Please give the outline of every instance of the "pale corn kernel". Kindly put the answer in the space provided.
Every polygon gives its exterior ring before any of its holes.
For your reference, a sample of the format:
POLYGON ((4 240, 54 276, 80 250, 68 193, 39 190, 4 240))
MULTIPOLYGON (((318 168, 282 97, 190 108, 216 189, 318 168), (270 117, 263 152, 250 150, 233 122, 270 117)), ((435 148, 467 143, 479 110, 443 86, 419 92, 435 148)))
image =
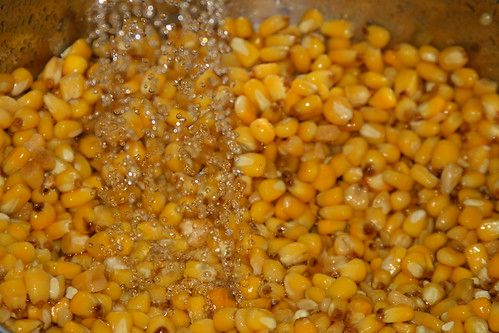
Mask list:
POLYGON ((67 119, 71 116, 71 109, 70 105, 63 100, 54 95, 49 93, 44 96, 44 103, 47 108, 56 121, 67 119))
POLYGON ((266 76, 263 80, 263 82, 269 93, 269 94, 273 101, 277 101, 284 100, 286 97, 286 89, 284 85, 284 81, 283 78, 277 75, 273 74, 266 76))
POLYGON ((73 74, 62 77, 59 84, 60 85, 61 95, 64 100, 67 101, 74 99, 77 99, 81 97, 83 93, 85 88, 85 84, 84 77, 80 74, 73 74))

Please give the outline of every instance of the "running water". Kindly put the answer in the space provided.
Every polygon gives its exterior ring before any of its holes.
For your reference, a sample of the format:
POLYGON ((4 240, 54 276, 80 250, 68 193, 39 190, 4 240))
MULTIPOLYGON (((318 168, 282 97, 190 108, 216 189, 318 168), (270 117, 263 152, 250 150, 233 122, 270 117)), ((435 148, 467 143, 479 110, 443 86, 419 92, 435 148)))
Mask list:
POLYGON ((143 256, 118 256, 105 259, 109 269, 132 268, 133 276, 127 286, 131 294, 147 289, 156 284, 168 285, 167 292, 171 296, 183 290, 192 293, 205 294, 216 285, 233 286, 237 277, 236 270, 239 260, 236 247, 239 226, 245 214, 244 184, 233 168, 233 158, 239 151, 232 128, 231 114, 233 98, 228 89, 225 69, 221 64, 222 55, 228 51, 227 38, 220 25, 224 14, 223 1, 205 0, 194 3, 187 1, 112 1, 99 0, 88 13, 94 29, 88 37, 98 57, 96 65, 90 70, 89 83, 101 97, 94 114, 88 118, 86 130, 95 133, 101 141, 103 151, 95 167, 104 175, 103 188, 99 195, 102 205, 114 212, 116 220, 122 223, 107 227, 112 233, 118 255, 127 246, 122 240, 129 234, 136 243, 146 248, 143 256), (182 273, 188 260, 198 261, 204 276, 199 279, 182 279, 182 273), (168 221, 168 215, 155 210, 155 205, 172 203, 173 216, 183 216, 182 221, 168 221))

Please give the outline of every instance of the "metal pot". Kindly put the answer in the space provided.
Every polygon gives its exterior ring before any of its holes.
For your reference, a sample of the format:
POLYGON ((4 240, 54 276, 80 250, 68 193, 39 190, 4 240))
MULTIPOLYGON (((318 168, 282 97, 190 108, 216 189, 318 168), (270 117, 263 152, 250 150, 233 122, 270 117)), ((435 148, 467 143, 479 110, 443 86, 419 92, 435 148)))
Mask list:
MULTIPOLYGON (((431 43, 438 47, 453 45, 462 45, 469 51, 471 61, 469 65, 479 70, 480 75, 499 81, 499 1, 495 0, 309 0, 305 1, 287 0, 227 0, 228 15, 247 15, 256 20, 277 13, 284 13, 296 19, 308 8, 315 7, 332 17, 340 17, 352 20, 357 28, 357 35, 362 34, 362 27, 369 22, 374 22, 389 28, 393 35, 393 43, 407 41, 417 45, 431 43)), ((50 56, 60 52, 79 36, 84 36, 87 30, 86 11, 92 0, 0 0, 0 72, 10 71, 16 67, 25 66, 37 72, 50 56)))

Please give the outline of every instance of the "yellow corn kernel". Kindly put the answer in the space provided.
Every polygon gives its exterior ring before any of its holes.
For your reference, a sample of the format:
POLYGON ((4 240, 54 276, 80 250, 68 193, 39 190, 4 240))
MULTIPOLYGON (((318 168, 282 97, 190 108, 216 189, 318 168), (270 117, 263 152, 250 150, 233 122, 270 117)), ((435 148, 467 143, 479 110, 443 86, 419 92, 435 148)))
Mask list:
POLYGON ((84 39, 78 39, 63 53, 66 55, 66 59, 71 55, 77 55, 82 57, 86 59, 90 58, 92 54, 92 49, 84 39))
POLYGON ((336 37, 351 38, 353 35, 353 27, 351 22, 344 20, 330 20, 332 21, 327 21, 323 23, 321 27, 321 31, 324 35, 332 37, 336 37))
POLYGON ((30 108, 35 110, 39 110, 43 105, 43 93, 41 90, 35 89, 28 92, 22 96, 17 100, 17 103, 20 108, 25 108, 23 107, 30 108))
POLYGON ((323 110, 323 114, 326 119, 333 124, 342 126, 347 124, 353 117, 353 113, 352 106, 346 98, 339 96, 331 96, 324 105, 323 110))
POLYGON ((421 61, 416 65, 416 70, 421 77, 426 80, 438 83, 445 83, 447 80, 447 73, 442 69, 435 64, 430 62, 421 61))
POLYGON ((438 181, 438 178, 429 171, 428 169, 421 165, 417 164, 415 164, 411 169, 411 176, 415 181, 424 186, 427 188, 433 188, 437 185, 438 181))
POLYGON ((260 50, 260 59, 265 62, 274 62, 281 61, 287 57, 289 50, 290 49, 286 46, 268 46, 270 47, 265 47, 261 49, 260 50))
POLYGON ((395 51, 398 62, 400 62, 403 66, 408 67, 413 67, 418 63, 419 59, 419 55, 418 51, 415 47, 411 45, 406 43, 402 43, 396 47, 395 51))
POLYGON ((278 75, 280 72, 279 64, 274 62, 270 63, 260 64, 254 66, 253 69, 253 73, 256 78, 262 80, 267 76, 270 75, 278 75))
POLYGON ((9 93, 13 96, 17 96, 21 94, 25 91, 30 88, 33 82, 33 77, 31 73, 26 69, 21 67, 14 70, 11 74, 14 80, 14 83, 12 89, 9 93))
POLYGON ((188 261, 184 271, 184 275, 190 278, 206 281, 213 281, 216 277, 216 272, 214 268, 209 265, 209 264, 197 261, 188 261))
POLYGON ((275 15, 267 18, 261 22, 259 27, 258 32, 261 36, 266 37, 272 35, 281 30, 287 27, 289 22, 289 17, 281 15, 275 15))
POLYGON ((247 153, 241 155, 236 158, 235 165, 243 174, 252 177, 259 177, 263 175, 265 171, 266 165, 266 160, 264 156, 260 154, 254 153, 247 153))
POLYGON ((10 93, 14 85, 15 81, 13 75, 5 73, 0 73, 0 94, 4 95, 2 94, 10 93))
POLYGON ((274 200, 278 199, 281 195, 285 193, 286 189, 286 185, 282 180, 274 179, 267 179, 263 181, 258 185, 258 191, 262 199, 268 202, 274 201, 274 200))
POLYGON ((27 242, 16 242, 12 244, 11 244, 7 247, 7 251, 12 254, 23 262, 26 263, 30 263, 35 259, 35 255, 36 255, 34 246, 31 243, 27 242))
POLYGON ((468 57, 465 51, 462 47, 455 46, 451 46, 444 49, 439 53, 438 60, 440 67, 446 71, 450 71, 455 70, 464 66, 468 61, 468 57))
POLYGON ((298 27, 303 34, 305 34, 316 30, 320 28, 323 23, 324 19, 321 12, 316 9, 308 9, 304 14, 301 19, 299 24, 298 27))
POLYGON ((234 131, 237 135, 236 141, 243 147, 245 151, 255 151, 259 148, 259 144, 252 134, 250 128, 245 126, 237 127, 234 131))
POLYGON ((13 122, 14 120, 14 118, 12 114, 6 110, 2 108, 0 108, 0 128, 5 129, 9 128, 13 122))
POLYGON ((153 317, 152 317, 147 326, 147 328, 146 332, 149 333, 159 332, 163 331, 170 332, 170 331, 174 333, 175 329, 173 322, 168 318, 162 315, 157 315, 153 317))
POLYGON ((422 104, 418 107, 418 111, 424 119, 425 118, 431 118, 439 114, 444 110, 445 105, 445 101, 441 96, 437 96, 422 104))
POLYGON ((203 332, 210 333, 216 333, 214 323, 212 319, 202 319, 192 323, 189 327, 190 331, 193 333, 205 333, 203 332))
POLYGON ((288 138, 294 136, 299 130, 300 123, 294 118, 290 117, 287 118, 285 118, 275 125, 275 132, 277 137, 284 138, 288 138))
POLYGON ((43 324, 40 320, 32 319, 21 319, 17 320, 13 323, 9 325, 11 330, 15 332, 33 332, 38 331, 42 328, 43 324))
POLYGON ((497 219, 490 218, 492 219, 484 219, 480 225, 477 229, 477 235, 480 240, 485 241, 490 241, 495 240, 499 238, 499 221, 497 221, 497 219))
POLYGON ((254 79, 249 79, 244 85, 244 90, 245 94, 249 99, 252 102, 259 107, 260 110, 263 111, 267 109, 270 105, 269 94, 265 86, 261 81, 254 79))
POLYGON ((318 205, 322 207, 331 206, 335 205, 340 204, 343 202, 344 193, 342 188, 340 187, 335 187, 326 191, 323 191, 317 195, 316 200, 318 205))
POLYGON ((74 46, 70 47, 75 51, 70 51, 71 53, 65 57, 62 69, 62 73, 65 75, 76 74, 84 74, 88 67, 88 62, 87 60, 90 55, 89 54, 88 45, 84 46, 74 46), (80 51, 76 50, 80 48, 80 51))
POLYGON ((61 203, 64 207, 68 208, 72 208, 80 206, 86 203, 94 198, 96 194, 94 189, 83 187, 82 188, 73 190, 69 192, 63 193, 61 196, 61 203))
POLYGON ((463 265, 466 261, 465 255, 449 247, 444 247, 438 251, 436 257, 439 262, 445 265, 447 265, 453 267, 457 267, 463 265))
POLYGON ((350 219, 353 215, 353 210, 351 206, 349 205, 331 205, 333 206, 328 206, 324 207, 319 210, 319 215, 325 219, 332 220, 346 220, 350 219))
POLYGON ((383 180, 388 184, 400 190, 404 191, 408 191, 412 188, 413 184, 413 179, 408 175, 398 172, 394 170, 386 170, 383 174, 383 180))
POLYGON ((267 119, 263 118, 258 118, 252 122, 249 126, 251 132, 254 138, 260 142, 266 144, 270 143, 274 140, 275 136, 275 131, 273 126, 267 119))
POLYGON ((0 200, 0 211, 6 214, 10 214, 19 210, 29 200, 31 196, 31 192, 27 186, 23 184, 17 184, 4 193, 0 200))
POLYGON ((288 244, 283 247, 279 250, 279 256, 280 260, 284 265, 289 266, 297 264, 307 260, 309 256, 307 246, 304 244, 296 242, 288 244))
POLYGON ((254 65, 258 60, 260 56, 258 48, 250 42, 238 37, 232 39, 230 45, 232 49, 235 53, 238 59, 242 66, 248 68, 254 65))
POLYGON ((319 96, 315 94, 304 98, 297 103, 294 107, 296 114, 299 119, 309 119, 320 114, 322 107, 322 101, 319 96))
POLYGON ((250 38, 253 33, 253 29, 251 23, 248 18, 244 17, 239 17, 234 20, 235 29, 235 33, 237 37, 244 38, 250 38))
POLYGON ((98 299, 92 294, 88 292, 84 291, 78 291, 72 298, 70 302, 70 306, 71 312, 77 315, 85 318, 99 316, 101 310, 98 299))
POLYGON ((382 87, 374 93, 374 94, 369 100, 369 104, 374 107, 382 109, 390 109, 396 106, 396 96, 394 92, 391 88, 386 87, 382 87))
POLYGON ((375 314, 370 314, 365 317, 355 324, 355 326, 358 332, 367 333, 373 332, 377 332, 381 330, 383 328, 384 324, 377 318, 375 314))
POLYGON ((441 140, 436 143, 432 156, 431 164, 433 168, 438 169, 442 169, 448 165, 456 162, 459 156, 459 150, 455 143, 449 140, 441 140))
POLYGON ((270 46, 292 46, 296 40, 296 36, 295 36, 291 34, 281 34, 277 33, 266 37, 265 40, 265 45, 270 46))
POLYGON ((343 231, 345 228, 347 223, 344 221, 324 220, 319 220, 317 223, 318 233, 321 234, 333 234, 338 231, 343 231))
POLYGON ((388 323, 400 323, 406 321, 412 320, 414 316, 414 311, 411 307, 407 306, 393 306, 383 309, 382 316, 383 322, 388 323))
POLYGON ((26 301, 27 292, 26 287, 23 281, 19 279, 12 279, 4 281, 0 285, 0 294, 2 297, 2 302, 11 310, 23 310, 26 306, 26 301))
POLYGON ((16 147, 10 152, 3 162, 3 170, 8 176, 19 170, 28 162, 31 156, 30 152, 27 148, 23 147, 16 147))
POLYGON ((113 311, 109 313, 108 313, 105 318, 111 327, 113 331, 114 332, 119 330, 125 332, 130 332, 132 328, 133 322, 132 317, 129 313, 121 311, 113 311))
POLYGON ((364 280, 365 277, 367 273, 367 268, 365 262, 360 259, 356 258, 354 258, 340 267, 339 271, 341 275, 342 276, 346 277, 356 282, 360 282, 360 281, 364 280))
POLYGON ((380 48, 380 49, 385 47, 389 42, 391 37, 389 31, 383 27, 376 25, 370 25, 366 27, 364 31, 366 35, 366 39, 369 43, 375 47, 380 48))
POLYGON ((306 35, 302 40, 301 44, 307 51, 309 55, 312 59, 314 59, 318 57, 323 54, 324 54, 326 47, 324 44, 323 40, 315 35, 306 35))
POLYGON ((58 122, 57 122, 54 127, 54 136, 59 139, 66 139, 73 138, 77 136, 82 133, 83 129, 82 125, 80 122, 73 120, 62 120, 58 122))
POLYGON ((363 85, 348 85, 345 89, 345 96, 352 105, 357 107, 362 106, 364 106, 368 101, 371 95, 370 91, 363 85))

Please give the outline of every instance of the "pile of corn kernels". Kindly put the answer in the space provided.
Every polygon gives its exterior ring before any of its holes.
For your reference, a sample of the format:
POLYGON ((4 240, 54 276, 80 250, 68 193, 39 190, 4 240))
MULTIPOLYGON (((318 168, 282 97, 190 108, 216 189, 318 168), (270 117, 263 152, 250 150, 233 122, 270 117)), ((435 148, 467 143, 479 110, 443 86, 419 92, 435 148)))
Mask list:
POLYGON ((430 45, 390 44, 390 32, 377 24, 364 27, 360 40, 352 37, 359 28, 342 19, 326 20, 318 10, 309 9, 295 25, 285 16, 272 16, 255 25, 246 17, 226 18, 219 27, 208 16, 198 15, 203 24, 195 24, 184 7, 179 24, 169 24, 160 32, 146 5, 143 15, 130 15, 101 26, 100 35, 73 43, 61 56, 52 58, 37 78, 24 68, 0 75, 0 324, 14 332, 243 333, 499 332, 499 99, 496 82, 479 77, 475 70, 466 66, 469 58, 462 47, 453 46, 440 50, 430 45))

